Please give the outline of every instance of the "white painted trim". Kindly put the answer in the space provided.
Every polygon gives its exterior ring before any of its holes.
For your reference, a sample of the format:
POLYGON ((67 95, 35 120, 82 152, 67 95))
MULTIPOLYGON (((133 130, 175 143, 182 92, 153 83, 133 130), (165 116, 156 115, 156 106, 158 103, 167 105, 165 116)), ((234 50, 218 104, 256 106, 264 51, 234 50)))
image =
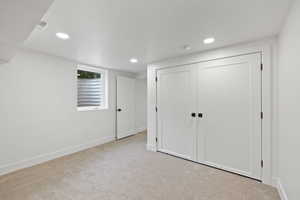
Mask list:
POLYGON ((106 75, 107 71, 107 70, 96 67, 94 67, 86 65, 78 64, 77 67, 78 70, 88 71, 92 72, 99 73, 106 75))
POLYGON ((277 188, 278 184, 278 178, 277 177, 273 177, 272 180, 272 186, 276 188, 277 188))
POLYGON ((155 83, 156 71, 159 69, 184 65, 195 63, 204 62, 212 60, 225 58, 256 53, 261 53, 263 57, 262 61, 264 66, 263 75, 263 81, 262 85, 263 93, 262 101, 264 116, 262 130, 262 139, 263 143, 262 154, 262 158, 264 161, 264 167, 262 170, 262 180, 264 184, 272 185, 272 122, 272 68, 274 65, 272 58, 274 45, 276 42, 276 38, 268 38, 268 39, 261 41, 233 46, 205 52, 169 59, 148 65, 147 72, 147 95, 148 99, 147 112, 147 127, 148 132, 147 142, 149 146, 153 147, 157 150, 155 138, 157 137, 157 116, 155 111, 156 103, 156 81, 155 83))
POLYGON ((6 174, 22 169, 30 167, 61 157, 75 153, 81 151, 100 145, 113 141, 115 141, 115 137, 113 136, 109 136, 111 137, 102 138, 85 144, 81 144, 76 146, 70 147, 54 152, 42 155, 41 155, 28 159, 18 162, 9 164, 4 166, 0 166, 0 176, 6 174))
POLYGON ((135 129, 128 131, 125 133, 121 135, 119 134, 117 135, 117 139, 121 139, 127 137, 132 136, 136 134, 137 134, 137 130, 135 129))
POLYGON ((175 152, 163 149, 158 149, 158 151, 164 153, 175 156, 176 157, 182 158, 188 160, 193 161, 191 157, 188 157, 182 154, 179 154, 175 152))
POLYGON ((288 197, 286 192, 279 178, 277 180, 277 186, 276 186, 281 199, 282 200, 288 200, 288 197))
POLYGON ((147 130, 147 127, 138 127, 140 128, 136 128, 136 133, 138 133, 143 132, 147 130))
POLYGON ((77 107, 77 111, 81 112, 88 111, 95 111, 104 110, 108 110, 108 108, 107 107, 99 106, 87 106, 85 107, 77 107))
POLYGON ((147 147, 146 147, 148 151, 158 152, 157 151, 156 146, 155 145, 147 144, 147 147))

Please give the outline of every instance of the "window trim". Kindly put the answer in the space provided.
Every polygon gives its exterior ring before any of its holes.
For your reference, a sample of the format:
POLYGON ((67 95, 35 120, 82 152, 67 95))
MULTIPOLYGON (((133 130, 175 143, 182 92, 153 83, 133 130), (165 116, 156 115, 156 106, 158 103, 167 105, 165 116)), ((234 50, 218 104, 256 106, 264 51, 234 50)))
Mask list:
MULTIPOLYGON (((101 76, 104 77, 102 81, 103 81, 104 89, 104 101, 103 105, 99 106, 94 106, 78 107, 78 101, 77 104, 76 103, 77 111, 92 111, 105 110, 109 109, 108 104, 108 70, 103 69, 79 64, 76 69, 76 81, 77 79, 77 71, 80 70, 97 73, 101 73, 101 76)), ((76 89, 77 98, 77 102, 78 100, 78 84, 76 82, 77 86, 76 84, 77 91, 76 89)))

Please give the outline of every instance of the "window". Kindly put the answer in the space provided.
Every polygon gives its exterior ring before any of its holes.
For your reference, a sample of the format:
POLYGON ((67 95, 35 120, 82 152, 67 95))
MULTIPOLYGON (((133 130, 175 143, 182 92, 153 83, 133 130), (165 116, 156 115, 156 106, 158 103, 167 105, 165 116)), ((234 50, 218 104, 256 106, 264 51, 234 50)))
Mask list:
POLYGON ((78 111, 97 110, 103 109, 107 109, 107 71, 96 68, 80 65, 77 69, 77 105, 78 111))

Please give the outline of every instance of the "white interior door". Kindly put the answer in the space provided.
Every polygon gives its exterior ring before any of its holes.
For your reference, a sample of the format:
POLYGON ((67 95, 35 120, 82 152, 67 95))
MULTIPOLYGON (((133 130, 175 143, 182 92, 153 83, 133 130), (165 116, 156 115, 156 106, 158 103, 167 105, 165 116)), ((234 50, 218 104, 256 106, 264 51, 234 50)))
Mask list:
POLYGON ((128 78, 126 77, 118 76, 117 79, 117 137, 118 139, 129 136, 135 134, 135 79, 128 78))
POLYGON ((187 66, 183 67, 180 67, 168 69, 160 70, 157 73, 158 78, 157 87, 158 96, 157 100, 158 112, 158 147, 159 151, 163 152, 188 159, 194 160, 196 153, 196 117, 191 116, 193 112, 196 112, 196 94, 195 96, 196 89, 195 74, 196 70, 194 66, 187 66))
POLYGON ((254 178, 261 179, 261 117, 261 85, 260 54, 249 55, 207 62, 198 64, 198 96, 198 112, 204 116, 199 115, 198 128, 198 161, 213 166, 234 172, 254 178))

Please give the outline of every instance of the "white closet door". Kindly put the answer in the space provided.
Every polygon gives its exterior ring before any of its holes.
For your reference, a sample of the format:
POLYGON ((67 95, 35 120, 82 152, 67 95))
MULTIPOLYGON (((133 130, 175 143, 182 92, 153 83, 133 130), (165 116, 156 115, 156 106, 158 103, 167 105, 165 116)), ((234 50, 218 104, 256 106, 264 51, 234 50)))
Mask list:
POLYGON ((161 70, 157 71, 158 80, 157 87, 158 97, 157 101, 158 109, 158 147, 159 151, 192 160, 196 159, 196 122, 197 118, 192 116, 192 112, 196 112, 196 85, 195 76, 197 72, 194 65, 190 66, 179 67, 161 70))
POLYGON ((257 179, 261 179, 261 121, 260 117, 261 109, 261 87, 260 54, 249 55, 207 62, 198 64, 198 101, 198 112, 204 115, 198 117, 198 147, 197 156, 199 162, 234 172, 257 179))
POLYGON ((117 137, 118 139, 129 136, 135 134, 136 130, 135 129, 135 79, 128 78, 126 77, 118 76, 117 79, 117 137))

